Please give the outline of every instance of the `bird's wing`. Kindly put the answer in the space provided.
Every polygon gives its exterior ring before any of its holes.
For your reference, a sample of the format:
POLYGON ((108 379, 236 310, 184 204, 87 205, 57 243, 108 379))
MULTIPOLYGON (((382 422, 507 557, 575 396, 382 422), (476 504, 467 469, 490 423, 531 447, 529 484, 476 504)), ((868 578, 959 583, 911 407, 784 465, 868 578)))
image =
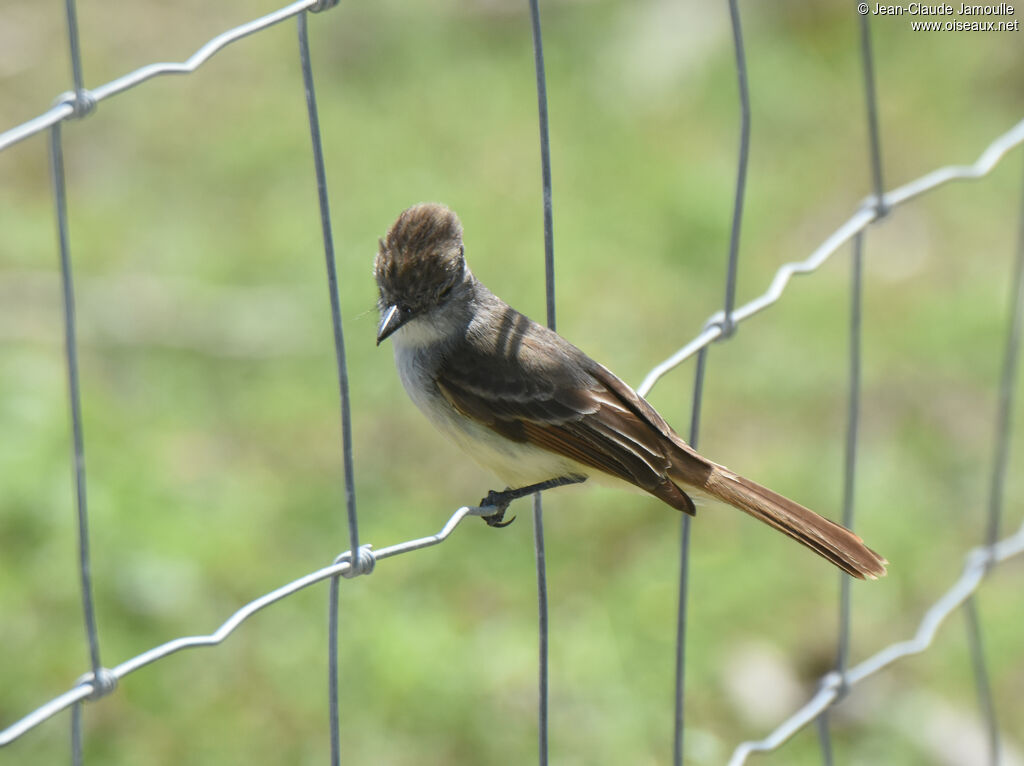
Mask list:
POLYGON ((447 352, 436 379, 439 391, 460 413, 490 428, 507 439, 540 447, 638 486, 679 510, 693 513, 693 501, 666 475, 676 451, 672 430, 658 414, 622 381, 552 332, 508 308, 509 331, 498 349, 482 346, 472 336, 447 352))

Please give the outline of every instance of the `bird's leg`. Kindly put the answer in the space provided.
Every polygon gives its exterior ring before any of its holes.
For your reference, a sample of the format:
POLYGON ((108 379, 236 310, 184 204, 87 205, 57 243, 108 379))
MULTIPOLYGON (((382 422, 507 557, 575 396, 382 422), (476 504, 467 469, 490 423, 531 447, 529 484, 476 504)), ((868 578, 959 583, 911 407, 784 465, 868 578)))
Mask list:
POLYGON ((507 521, 503 520, 509 504, 515 500, 534 493, 566 485, 580 483, 586 480, 585 476, 571 474, 541 482, 513 489, 508 487, 503 491, 490 490, 487 495, 480 502, 480 508, 495 508, 494 512, 483 516, 484 521, 491 527, 506 527, 516 519, 515 515, 507 521))

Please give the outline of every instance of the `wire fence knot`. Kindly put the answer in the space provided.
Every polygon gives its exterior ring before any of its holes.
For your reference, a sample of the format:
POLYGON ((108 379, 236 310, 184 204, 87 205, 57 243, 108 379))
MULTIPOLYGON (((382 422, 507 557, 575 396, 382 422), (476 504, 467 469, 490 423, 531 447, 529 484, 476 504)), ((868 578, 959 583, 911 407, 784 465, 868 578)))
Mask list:
POLYGON ((91 701, 98 700, 114 691, 117 687, 118 683, 118 678, 112 670, 101 667, 96 674, 89 672, 79 677, 76 681, 75 686, 81 686, 87 684, 92 687, 92 692, 85 698, 91 701))
POLYGON ((820 689, 835 690, 835 695, 832 704, 840 703, 847 696, 850 691, 851 687, 845 672, 841 672, 837 670, 833 670, 823 676, 820 683, 820 689))
POLYGON ((352 578, 362 575, 368 575, 374 570, 376 562, 376 557, 372 550, 372 544, 364 544, 358 550, 358 554, 354 562, 351 553, 349 550, 335 558, 335 564, 350 562, 350 568, 343 573, 343 577, 352 578))
POLYGON ((93 112, 97 105, 97 99, 93 93, 85 88, 74 91, 66 91, 58 96, 54 103, 56 107, 63 104, 69 105, 72 109, 71 117, 75 119, 80 119, 87 116, 93 112))
POLYGON ((993 546, 988 545, 975 548, 968 552, 966 568, 970 570, 980 571, 983 575, 987 575, 997 562, 996 552, 993 546))
POLYGON ((888 202, 884 193, 881 196, 877 195, 871 195, 866 198, 862 204, 863 209, 871 210, 874 214, 873 223, 880 221, 886 217, 892 209, 892 205, 888 202))
POLYGON ((704 327, 704 332, 716 327, 719 332, 718 336, 713 340, 717 341, 722 341, 731 338, 736 332, 738 328, 738 323, 734 318, 732 313, 727 314, 719 310, 706 323, 704 327))

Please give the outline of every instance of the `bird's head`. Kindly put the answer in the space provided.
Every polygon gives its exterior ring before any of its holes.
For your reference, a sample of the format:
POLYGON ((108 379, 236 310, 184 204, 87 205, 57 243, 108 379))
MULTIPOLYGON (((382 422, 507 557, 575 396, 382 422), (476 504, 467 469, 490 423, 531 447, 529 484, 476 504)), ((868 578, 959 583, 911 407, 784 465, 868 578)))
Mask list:
POLYGON ((455 289, 466 281, 469 275, 464 256, 461 224, 455 213, 443 205, 434 203, 422 203, 406 209, 392 225, 383 239, 379 240, 379 249, 374 266, 374 274, 379 290, 380 321, 377 337, 377 345, 408 322, 444 306, 455 289))

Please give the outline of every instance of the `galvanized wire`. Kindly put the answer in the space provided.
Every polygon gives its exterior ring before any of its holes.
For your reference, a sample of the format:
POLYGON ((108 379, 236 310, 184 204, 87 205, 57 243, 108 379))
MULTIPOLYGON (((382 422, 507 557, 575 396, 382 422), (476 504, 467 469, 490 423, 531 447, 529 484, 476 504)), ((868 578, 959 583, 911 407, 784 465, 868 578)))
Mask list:
POLYGON ((869 18, 867 14, 858 14, 861 46, 861 56, 865 94, 866 115, 868 124, 872 187, 880 214, 884 214, 884 188, 876 84, 869 18))
MULTIPOLYGON (((123 92, 157 76, 192 73, 223 48, 254 33, 270 27, 317 5, 318 0, 299 0, 282 8, 224 32, 206 43, 184 62, 176 63, 156 63, 144 66, 96 88, 90 90, 83 87, 77 95, 85 94, 92 102, 96 103, 123 92)), ((0 151, 65 120, 75 113, 74 101, 64 99, 40 116, 0 133, 0 151)))
MULTIPOLYGON (((843 526, 853 530, 858 437, 860 413, 861 369, 861 331, 863 254, 862 250, 864 235, 860 233, 854 237, 851 276, 848 403, 843 478, 843 493, 841 518, 843 526)), ((845 673, 849 658, 850 644, 850 593, 851 577, 840 572, 840 597, 839 632, 836 668, 841 675, 845 673)))
POLYGON ((825 709, 815 720, 815 724, 819 740, 819 745, 821 749, 822 761, 822 766, 833 766, 834 760, 830 729, 830 722, 829 709, 825 709))
POLYGON ((338 766, 341 762, 338 648, 338 624, 340 575, 333 575, 330 582, 328 600, 328 634, 327 638, 328 654, 328 706, 330 762, 332 766, 338 766))
MULTIPOLYGON (((777 302, 794 276, 812 273, 822 266, 839 248, 877 219, 878 215, 875 200, 868 200, 804 260, 784 264, 776 273, 768 289, 762 295, 736 308, 732 315, 733 321, 737 323, 747 320, 777 302)), ((895 207, 952 181, 979 179, 988 174, 1007 153, 1024 142, 1024 119, 992 142, 971 166, 945 166, 884 194, 883 199, 886 207, 895 207)), ((646 396, 662 377, 698 352, 722 336, 723 311, 710 316, 697 336, 652 369, 636 389, 639 394, 646 396)))
POLYGON ((81 405, 74 292, 67 217, 66 185, 60 124, 51 127, 50 153, 52 181, 62 282, 66 366, 68 379, 69 405, 72 430, 72 462, 78 526, 78 557, 81 597, 90 663, 93 673, 98 676, 102 668, 92 586, 89 535, 86 472, 81 405))
MULTIPOLYGON (((542 191, 546 311, 547 325, 551 330, 556 330, 556 320, 551 163, 546 75, 544 60, 539 0, 529 0, 538 110, 539 139, 542 179, 542 191)), ((538 491, 533 497, 533 522, 538 598, 538 760, 540 766, 548 764, 549 686, 549 617, 542 496, 538 491)))
MULTIPOLYGON (((740 109, 740 134, 735 193, 725 279, 724 304, 721 321, 717 325, 719 339, 731 338, 735 328, 733 317, 737 279, 739 249, 749 153, 751 114, 745 49, 737 0, 727 0, 733 39, 740 109)), ((685 673, 689 576, 689 564, 692 518, 684 513, 680 521, 680 560, 677 611, 677 630, 676 635, 673 734, 673 765, 681 766, 685 759, 685 673)), ((700 349, 695 372, 689 442, 696 449, 698 440, 706 367, 707 347, 700 349)))
MULTIPOLYGON (((854 500, 860 405, 861 377, 861 334, 863 251, 864 233, 859 233, 854 237, 852 258, 849 339, 849 356, 847 416, 843 477, 843 489, 841 519, 844 526, 852 530, 854 526, 854 500)), ((841 679, 845 679, 850 653, 851 613, 851 578, 847 573, 839 572, 839 605, 836 671, 841 679)), ((829 724, 829 717, 827 709, 818 719, 817 724, 823 765, 830 766, 834 760, 829 724)))
POLYGON ((75 0, 65 0, 65 15, 67 26, 69 45, 69 51, 72 74, 72 80, 76 99, 80 99, 84 91, 84 80, 81 56, 75 0))
MULTIPOLYGON (((995 424, 995 443, 985 536, 986 545, 993 546, 998 538, 1005 495, 1005 475, 1009 457, 1009 436, 1020 346, 1021 330, 1024 319, 1022 312, 1022 293, 1024 289, 1024 189, 1022 189, 1019 237, 1014 266, 1009 316, 995 424)), ((965 621, 968 638, 968 645, 988 747, 989 765, 996 766, 1000 763, 1001 741, 997 715, 984 653, 984 639, 974 595, 965 602, 965 621)))
POLYGON ((1010 433, 1013 416, 1013 403, 1018 373, 1022 330, 1024 326, 1024 186, 1022 186, 1017 248, 1012 279, 1009 317, 1000 382, 996 423, 993 465, 988 502, 988 515, 985 539, 989 545, 995 544, 999 537, 1004 504, 1006 471, 1009 457, 1010 433))
POLYGON ((977 595, 973 594, 965 600, 963 607, 968 638, 968 644, 981 714, 985 725, 989 766, 1000 766, 1000 736, 994 701, 987 666, 984 655, 982 631, 976 603, 977 595))
MULTIPOLYGON (((680 516, 680 556, 677 613, 675 657, 673 736, 673 764, 682 764, 684 757, 685 729, 685 694, 688 598, 689 586, 689 555, 691 544, 692 517, 685 513, 680 516)), ((707 348, 698 353, 695 371, 689 434, 689 444, 696 446, 699 437, 706 366, 707 348)))
MULTIPOLYGON (((721 321, 718 326, 720 339, 730 338, 734 332, 733 311, 735 304, 739 252, 749 153, 751 114, 745 49, 737 0, 727 0, 733 39, 740 110, 740 136, 735 191, 725 280, 724 303, 721 321)), ((675 667, 673 734, 673 765, 681 766, 685 758, 685 672, 688 592, 689 586, 689 563, 692 518, 684 513, 680 522, 680 558, 675 667)), ((694 383, 689 442, 696 449, 698 439, 707 356, 705 347, 698 356, 694 383)))
MULTIPOLYGON (((331 222, 326 172, 311 60, 306 11, 296 15, 299 52, 311 139, 311 146, 318 196, 318 205, 325 259, 335 353, 336 371, 339 388, 343 466, 347 520, 350 551, 360 551, 356 505, 349 385, 333 237, 331 222)), ((332 764, 340 764, 340 733, 337 654, 338 648, 338 588, 340 575, 335 575, 330 582, 328 609, 328 706, 330 754, 332 764)), ((361 557, 357 556, 350 564, 354 567, 344 574, 351 577, 363 573, 361 557)))
MULTIPOLYGON (((970 655, 988 742, 990 764, 998 764, 1000 745, 998 723, 984 656, 982 632, 973 599, 975 593, 991 567, 1010 557, 1024 553, 1024 524, 1010 537, 997 542, 992 535, 993 528, 998 529, 1003 505, 1005 470, 1009 454, 1008 422, 1012 412, 1024 313, 1021 309, 1021 296, 1024 291, 1024 190, 1022 193, 1019 225, 1021 233, 1014 265, 1014 279, 995 427, 996 443, 986 539, 986 545, 971 551, 966 555, 964 572, 956 583, 926 613, 914 639, 890 645, 846 672, 838 671, 829 674, 823 679, 816 695, 764 739, 742 743, 733 753, 729 766, 741 766, 751 753, 776 749, 802 728, 821 716, 845 694, 848 688, 903 657, 922 652, 930 646, 941 624, 960 606, 964 604, 970 655)), ((979 161, 991 161, 994 146, 1006 153, 1005 135, 988 148, 979 161)), ((827 763, 831 755, 826 734, 822 739, 824 759, 827 763)), ((977 164, 971 169, 965 169, 953 177, 973 177, 977 164)), ((930 174, 926 178, 950 178, 944 169, 930 174)), ((1012 132, 1019 144, 1024 138, 1020 130, 1022 122, 1012 132)))
MULTIPOLYGON (((850 315, 847 420, 843 471, 842 524, 849 529, 854 529, 854 499, 861 388, 861 350, 863 246, 865 235, 862 230, 853 237, 852 270, 850 284, 850 315)), ((866 14, 859 14, 860 44, 871 167, 871 178, 876 213, 880 217, 885 214, 884 192, 877 98, 869 20, 866 14)), ((839 607, 836 670, 843 684, 849 661, 851 624, 851 576, 841 572, 839 576, 839 607)), ((834 760, 828 709, 817 720, 820 747, 824 766, 831 766, 834 760)))
POLYGON ((81 766, 83 762, 83 749, 82 726, 81 720, 82 716, 82 702, 76 702, 72 705, 71 714, 71 760, 72 766, 81 766))
MULTIPOLYGON (((321 10, 335 4, 321 0, 302 0, 216 36, 182 63, 149 64, 90 91, 84 84, 73 0, 65 0, 74 90, 42 115, 0 134, 0 150, 48 129, 59 245, 64 283, 65 330, 71 410, 82 600, 91 670, 65 692, 0 731, 0 747, 9 745, 28 731, 70 707, 72 763, 82 762, 82 703, 111 692, 119 679, 179 651, 220 644, 256 612, 322 580, 331 580, 329 623, 329 708, 333 763, 340 761, 337 691, 337 599, 340 577, 369 572, 377 561, 443 542, 467 516, 491 513, 492 508, 464 507, 457 510, 437 534, 374 550, 358 544, 345 361, 327 194, 304 10, 321 10), (296 15, 332 308, 342 414, 342 435, 350 550, 331 565, 301 577, 241 607, 213 633, 173 639, 108 669, 102 668, 91 593, 84 460, 66 197, 60 126, 66 119, 85 116, 94 104, 160 75, 191 73, 225 46, 296 15)), ((891 645, 847 669, 849 620, 842 626, 838 670, 825 676, 816 695, 764 740, 740 744, 729 763, 742 764, 750 753, 774 748, 816 719, 827 743, 827 711, 851 687, 903 657, 927 650, 947 616, 964 604, 979 697, 989 733, 991 759, 998 758, 999 740, 974 596, 986 573, 996 564, 1024 553, 1024 526, 999 542, 1015 377, 1018 364, 1024 288, 1024 210, 997 415, 996 442, 985 546, 968 553, 961 577, 926 613, 913 639, 891 645)), ((884 194, 868 27, 862 26, 874 195, 805 260, 782 266, 764 295, 736 308, 735 287, 749 140, 749 104, 745 57, 736 1, 729 0, 741 101, 741 142, 723 310, 712 316, 696 338, 650 372, 638 390, 645 396, 662 376, 689 357, 697 353, 690 435, 691 444, 698 441, 707 349, 712 341, 730 335, 735 325, 778 301, 793 275, 814 272, 847 241, 854 239, 853 311, 860 305, 861 232, 886 211, 951 181, 980 178, 990 172, 1008 151, 1024 142, 1024 120, 995 140, 972 165, 944 167, 884 194)), ((555 327, 551 168, 546 93, 538 0, 530 0, 534 45, 540 127, 548 325, 555 327)), ((538 574, 539 644, 539 759, 547 762, 548 716, 547 592, 541 502, 535 494, 534 516, 538 574)), ((683 758, 686 613, 690 519, 684 516, 681 532, 674 751, 676 764, 683 758)), ((851 318, 851 381, 844 488, 844 519, 852 522, 857 410, 854 382, 859 384, 859 315, 851 318)), ((830 763, 831 747, 823 755, 830 763)))
POLYGON ((941 626, 978 588, 992 566, 1024 553, 1024 523, 1016 532, 993 546, 979 547, 968 552, 961 577, 926 611, 913 638, 891 644, 849 669, 844 680, 837 672, 829 673, 822 679, 817 692, 808 702, 782 723, 770 734, 761 740, 742 742, 734 751, 728 763, 732 766, 744 764, 752 753, 775 750, 818 717, 838 700, 848 687, 853 687, 900 659, 924 652, 931 646, 941 626))
MULTIPOLYGON (((849 351, 849 370, 846 437, 844 459, 842 508, 841 517, 843 526, 852 530, 854 525, 854 496, 860 401, 861 371, 862 250, 864 234, 859 232, 853 239, 853 248, 851 282, 851 305, 849 351)), ((851 622, 851 575, 839 572, 839 604, 836 672, 844 680, 849 659, 851 622)), ((830 766, 834 760, 829 724, 829 717, 827 709, 818 719, 817 724, 823 765, 830 766)))
POLYGON ((549 686, 549 612, 546 561, 546 551, 543 522, 543 508, 541 492, 533 494, 533 525, 538 597, 538 704, 537 708, 538 730, 538 763, 544 766, 548 763, 549 686))
POLYGON ((338 287, 337 270, 330 215, 326 174, 307 32, 306 13, 301 13, 296 16, 300 57, 311 137, 311 145, 318 193, 319 211, 324 250, 335 352, 336 370, 339 389, 341 428, 346 511, 350 549, 354 551, 360 549, 356 505, 352 440, 349 384, 338 287))
POLYGON ((730 237, 728 266, 726 276, 724 308, 723 312, 724 334, 729 337, 735 328, 732 321, 732 314, 735 303, 738 255, 745 197, 751 126, 751 114, 745 46, 743 40, 741 21, 738 6, 738 0, 728 0, 731 26, 732 30, 740 107, 740 137, 734 203, 730 237))
MULTIPOLYGON (((264 608, 315 584, 353 570, 349 555, 343 555, 338 561, 286 584, 248 603, 236 611, 214 633, 177 638, 157 646, 125 661, 106 671, 112 680, 118 680, 152 663, 184 650, 213 646, 220 644, 246 621, 264 608)), ((30 730, 75 703, 91 697, 101 687, 89 677, 82 680, 65 693, 51 700, 4 729, 0 731, 0 747, 8 745, 30 730)), ((372 551, 365 544, 360 550, 361 567, 366 568, 369 559, 375 562, 436 545, 446 540, 466 517, 493 514, 493 507, 464 506, 455 511, 440 531, 436 534, 396 544, 372 551)))

